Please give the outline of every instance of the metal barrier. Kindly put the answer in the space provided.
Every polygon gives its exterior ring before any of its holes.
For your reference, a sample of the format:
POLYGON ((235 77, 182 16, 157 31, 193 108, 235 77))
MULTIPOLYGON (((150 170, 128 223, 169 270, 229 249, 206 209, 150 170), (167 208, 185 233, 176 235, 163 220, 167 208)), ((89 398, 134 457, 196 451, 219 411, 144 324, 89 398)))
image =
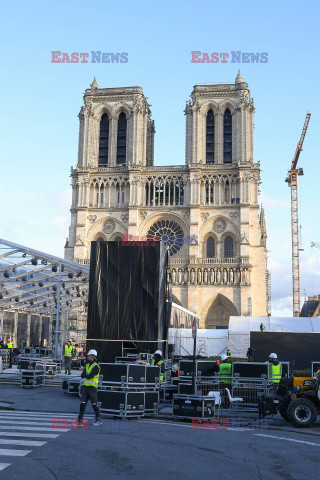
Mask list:
POLYGON ((12 359, 11 354, 12 356, 12 350, 10 349, 0 349, 0 353, 2 360, 2 365, 3 369, 9 368, 10 367, 12 363, 12 359))
MULTIPOLYGON (((220 392, 221 402, 221 410, 227 410, 234 409, 238 411, 247 411, 258 410, 258 396, 269 393, 273 389, 273 385, 268 379, 258 378, 221 377, 217 375, 212 377, 197 377, 195 384, 196 394, 201 395, 208 395, 210 391, 220 392), (226 389, 228 388, 232 397, 242 398, 243 402, 230 402, 226 389)), ((182 382, 186 384, 191 382, 182 382)))

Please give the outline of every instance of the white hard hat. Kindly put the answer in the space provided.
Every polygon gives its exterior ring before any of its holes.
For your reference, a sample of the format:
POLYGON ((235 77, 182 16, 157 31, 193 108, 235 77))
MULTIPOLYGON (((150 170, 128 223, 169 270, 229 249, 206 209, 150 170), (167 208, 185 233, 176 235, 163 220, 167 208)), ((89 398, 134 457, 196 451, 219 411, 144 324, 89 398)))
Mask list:
POLYGON ((87 354, 88 355, 92 355, 97 356, 97 351, 95 349, 91 349, 87 354))
POLYGON ((162 351, 160 350, 156 350, 154 354, 154 355, 158 355, 162 356, 162 351))
POLYGON ((222 354, 221 357, 221 361, 225 361, 228 357, 226 354, 222 354))
POLYGON ((277 354, 275 353, 271 353, 269 356, 269 358, 277 359, 277 354))
POLYGON ((72 338, 71 340, 69 337, 68 342, 72 342, 72 338))

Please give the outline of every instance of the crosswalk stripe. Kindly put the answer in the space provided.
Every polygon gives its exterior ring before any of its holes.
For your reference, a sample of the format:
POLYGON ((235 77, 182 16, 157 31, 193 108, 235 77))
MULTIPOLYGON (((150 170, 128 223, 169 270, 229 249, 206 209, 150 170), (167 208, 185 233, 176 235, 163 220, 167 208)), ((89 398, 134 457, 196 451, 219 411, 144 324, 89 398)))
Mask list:
POLYGON ((36 438, 56 438, 60 435, 58 434, 36 433, 14 432, 10 432, 0 431, 0 437, 9 437, 36 438))
POLYGON ((43 418, 44 417, 26 417, 22 416, 16 417, 2 417, 0 414, 0 422, 12 421, 29 421, 45 423, 52 422, 53 419, 54 421, 61 418, 62 422, 65 418, 68 421, 72 421, 73 419, 77 419, 77 414, 72 417, 63 417, 65 416, 55 417, 55 416, 43 418))
POLYGON ((37 425, 45 427, 49 427, 52 426, 52 422, 44 422, 35 420, 33 421, 13 420, 4 420, 0 419, 0 428, 2 424, 5 425, 26 425, 33 426, 37 425))
POLYGON ((30 453, 32 451, 30 450, 25 450, 7 449, 0 449, 0 456, 24 456, 30 453))
POLYGON ((0 412, 0 417, 9 416, 22 416, 27 417, 25 416, 36 417, 40 417, 42 418, 55 416, 53 417, 73 417, 78 414, 74 413, 67 413, 59 412, 51 413, 33 412, 13 411, 9 411, 11 412, 0 412))
POLYGON ((14 440, 4 439, 0 439, 0 445, 12 445, 27 446, 31 447, 32 446, 42 446, 48 442, 43 441, 39 441, 23 440, 14 440))
POLYGON ((12 464, 4 463, 0 463, 0 471, 7 467, 11 465, 12 464))
POLYGON ((58 428, 40 427, 21 426, 17 425, 2 425, 0 426, 2 429, 9 430, 17 430, 36 431, 45 431, 49 432, 50 431, 61 432, 65 432, 70 430, 71 429, 63 428, 58 428))

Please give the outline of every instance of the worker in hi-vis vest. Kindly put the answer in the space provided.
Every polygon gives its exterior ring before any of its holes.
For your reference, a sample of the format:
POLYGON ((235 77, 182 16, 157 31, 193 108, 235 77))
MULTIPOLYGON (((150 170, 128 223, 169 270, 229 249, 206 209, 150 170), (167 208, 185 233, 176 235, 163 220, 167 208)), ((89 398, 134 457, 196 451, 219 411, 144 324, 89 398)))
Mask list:
POLYGON ((162 351, 158 350, 156 350, 154 354, 154 357, 152 361, 151 362, 151 366, 159 366, 160 368, 160 381, 161 385, 163 383, 165 368, 164 362, 162 358, 162 351))
POLYGON ((276 387, 278 383, 279 383, 282 376, 282 365, 279 361, 276 353, 271 353, 269 356, 269 378, 271 382, 276 387))
POLYGON ((72 340, 70 339, 69 338, 67 342, 64 346, 64 353, 63 351, 64 358, 65 370, 65 374, 69 374, 70 376, 71 372, 72 358, 73 356, 74 348, 72 344, 72 340))
POLYGON ((78 421, 80 425, 82 424, 87 402, 90 400, 95 413, 95 420, 94 425, 102 425, 100 410, 98 404, 97 388, 99 383, 100 367, 96 360, 97 354, 97 350, 91 349, 87 355, 87 361, 84 369, 80 377, 85 378, 85 380, 81 392, 81 397, 80 410, 78 418, 78 421))
POLYGON ((219 366, 219 370, 220 382, 229 384, 231 383, 232 371, 232 365, 228 362, 229 358, 226 354, 222 354, 224 355, 221 355, 221 361, 219 366))

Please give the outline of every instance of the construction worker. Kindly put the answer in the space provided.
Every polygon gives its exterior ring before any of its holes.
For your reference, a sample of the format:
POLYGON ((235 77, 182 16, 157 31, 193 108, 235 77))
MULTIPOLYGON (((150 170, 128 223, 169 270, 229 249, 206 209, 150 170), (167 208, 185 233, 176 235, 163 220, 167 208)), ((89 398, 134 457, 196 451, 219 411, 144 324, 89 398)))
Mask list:
POLYGON ((162 351, 160 350, 156 350, 154 354, 153 360, 151 362, 151 366, 159 366, 160 368, 160 384, 162 384, 163 383, 165 368, 164 362, 162 358, 162 351))
POLYGON ((71 370, 72 360, 74 348, 72 345, 72 340, 70 339, 69 338, 67 342, 64 346, 64 358, 65 370, 65 374, 71 375, 71 370))
POLYGON ((227 350, 227 357, 230 358, 231 356, 231 352, 229 348, 227 350))
POLYGON ((12 350, 13 348, 13 344, 11 342, 10 337, 7 341, 6 349, 7 347, 7 349, 11 349, 12 350))
POLYGON ((276 388, 282 376, 282 365, 279 361, 276 353, 271 353, 269 356, 269 376, 271 383, 273 383, 276 388))
POLYGON ((3 349, 4 348, 4 344, 2 339, 0 336, 0 349, 3 349))
POLYGON ((100 425, 102 424, 100 411, 98 405, 97 389, 99 380, 100 367, 96 361, 97 351, 91 348, 87 355, 87 361, 84 369, 81 375, 82 378, 86 378, 82 388, 81 397, 80 410, 78 418, 79 424, 82 424, 87 402, 90 400, 95 413, 95 421, 94 425, 100 425))
POLYGON ((219 374, 221 386, 222 387, 224 388, 224 408, 229 408, 230 404, 229 399, 227 393, 225 389, 229 388, 230 391, 232 379, 232 366, 229 362, 229 358, 226 354, 222 354, 221 357, 221 361, 219 365, 219 374))
POLYGON ((252 362, 253 361, 254 349, 252 347, 248 347, 246 356, 247 356, 249 362, 252 362))
POLYGON ((232 371, 232 365, 228 362, 229 358, 226 354, 222 354, 224 355, 221 355, 221 361, 219 366, 219 370, 220 382, 222 383, 226 383, 230 384, 231 383, 232 371))

